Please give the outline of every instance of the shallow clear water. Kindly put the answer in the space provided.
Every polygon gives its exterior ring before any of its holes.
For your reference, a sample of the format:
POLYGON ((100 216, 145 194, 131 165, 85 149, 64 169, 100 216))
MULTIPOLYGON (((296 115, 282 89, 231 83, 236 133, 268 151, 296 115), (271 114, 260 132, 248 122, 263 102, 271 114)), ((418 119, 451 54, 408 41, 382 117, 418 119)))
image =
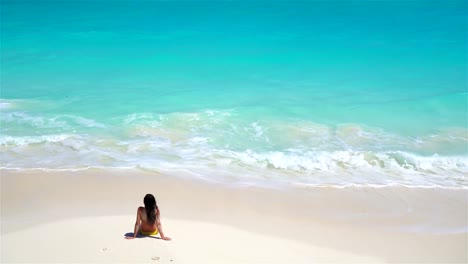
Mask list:
POLYGON ((170 173, 186 174, 207 179, 262 183, 281 182, 301 184, 381 184, 466 187, 468 168, 467 21, 467 1, 299 1, 287 2, 265 1, 45 1, 1 1, 1 60, 0 121, 1 167, 8 168, 77 169, 91 167, 134 167, 170 173))

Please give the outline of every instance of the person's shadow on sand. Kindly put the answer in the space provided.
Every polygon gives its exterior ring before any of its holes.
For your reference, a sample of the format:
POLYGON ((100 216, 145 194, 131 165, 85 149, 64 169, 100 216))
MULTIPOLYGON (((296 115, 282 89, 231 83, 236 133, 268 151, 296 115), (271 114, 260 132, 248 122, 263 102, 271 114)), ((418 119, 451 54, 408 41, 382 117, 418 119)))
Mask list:
MULTIPOLYGON (((145 235, 143 235, 138 233, 136 237, 137 238, 145 238, 147 237, 157 239, 161 239, 160 237, 145 235)), ((133 232, 128 232, 130 233, 126 233, 124 236, 124 238, 133 238, 134 234, 133 232)))

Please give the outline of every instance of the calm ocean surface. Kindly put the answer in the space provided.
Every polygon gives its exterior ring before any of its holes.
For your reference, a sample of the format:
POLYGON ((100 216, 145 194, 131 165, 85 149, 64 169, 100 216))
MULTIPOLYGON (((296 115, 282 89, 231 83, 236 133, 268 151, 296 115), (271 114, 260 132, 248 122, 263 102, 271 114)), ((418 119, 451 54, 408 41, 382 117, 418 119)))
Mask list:
POLYGON ((130 167, 220 181, 261 184, 275 183, 342 186, 351 184, 468 187, 468 172, 467 1, 240 1, 3 1, 1 7, 0 167, 5 168, 81 169, 91 167, 130 167))

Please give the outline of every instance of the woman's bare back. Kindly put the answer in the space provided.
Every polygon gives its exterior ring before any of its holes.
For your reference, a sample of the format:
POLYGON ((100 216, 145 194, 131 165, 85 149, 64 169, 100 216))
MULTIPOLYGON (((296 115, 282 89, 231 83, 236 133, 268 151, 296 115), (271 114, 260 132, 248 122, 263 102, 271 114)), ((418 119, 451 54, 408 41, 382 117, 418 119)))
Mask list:
MULTIPOLYGON (((157 228, 157 218, 156 221, 152 224, 151 225, 148 221, 148 219, 145 207, 139 207, 138 211, 140 216, 141 222, 141 230, 145 232, 152 232, 156 230, 157 228)), ((155 210, 156 218, 158 215, 157 209, 156 208, 155 210)))

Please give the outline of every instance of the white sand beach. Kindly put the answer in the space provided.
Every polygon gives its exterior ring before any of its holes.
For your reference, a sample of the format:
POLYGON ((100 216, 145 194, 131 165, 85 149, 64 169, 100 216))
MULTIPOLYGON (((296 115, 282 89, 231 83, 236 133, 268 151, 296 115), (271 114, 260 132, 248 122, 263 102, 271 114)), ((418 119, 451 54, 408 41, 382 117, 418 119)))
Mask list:
POLYGON ((336 188, 320 187, 301 188, 292 186, 279 189, 216 184, 132 170, 91 170, 72 172, 21 171, 1 170, 1 263, 266 263, 467 263, 467 225, 468 191, 455 189, 390 187, 381 188, 361 187, 336 188), (123 239, 133 232, 137 206, 143 205, 143 198, 146 193, 154 193, 160 208, 164 233, 174 240, 166 241, 152 237, 139 237, 133 240, 123 239))

